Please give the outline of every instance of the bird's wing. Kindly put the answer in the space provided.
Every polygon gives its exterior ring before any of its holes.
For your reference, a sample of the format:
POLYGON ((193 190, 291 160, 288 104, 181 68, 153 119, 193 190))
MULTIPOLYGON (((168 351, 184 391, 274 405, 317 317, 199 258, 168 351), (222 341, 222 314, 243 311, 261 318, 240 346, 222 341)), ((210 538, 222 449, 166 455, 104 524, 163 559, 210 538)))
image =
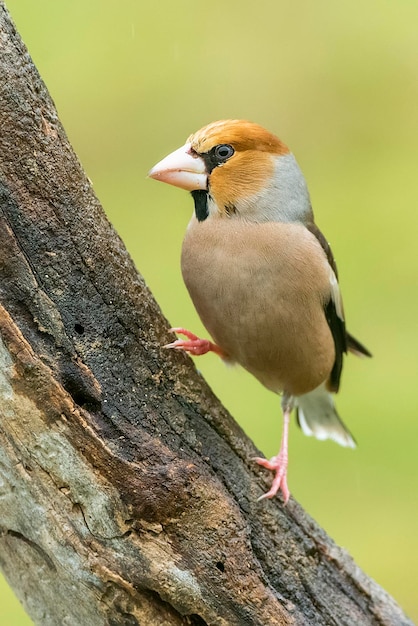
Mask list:
POLYGON ((339 388, 341 374, 343 362, 343 355, 348 350, 358 356, 371 356, 371 354, 360 342, 347 332, 345 325, 344 313, 341 294, 338 282, 338 272, 335 260, 330 245, 318 227, 313 223, 308 223, 307 228, 317 239, 325 253, 330 267, 330 275, 331 295, 330 299, 325 305, 324 309, 326 318, 333 336, 335 347, 335 362, 328 382, 328 386, 331 391, 337 392, 339 388))
POLYGON ((330 391, 338 392, 343 362, 343 355, 347 352, 348 346, 348 339, 345 324, 342 300, 338 282, 338 272, 335 260, 329 244, 324 236, 317 226, 313 223, 308 223, 307 228, 317 239, 325 253, 330 267, 330 274, 331 296, 324 308, 325 315, 333 336, 335 347, 335 359, 328 383, 328 387, 330 391))

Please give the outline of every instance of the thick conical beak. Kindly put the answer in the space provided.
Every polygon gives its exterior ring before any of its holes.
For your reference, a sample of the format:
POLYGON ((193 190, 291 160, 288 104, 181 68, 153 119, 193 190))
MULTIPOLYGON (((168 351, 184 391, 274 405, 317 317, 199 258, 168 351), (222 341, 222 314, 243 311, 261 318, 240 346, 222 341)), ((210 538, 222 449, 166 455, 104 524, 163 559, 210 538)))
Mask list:
POLYGON ((190 191, 207 188, 207 173, 204 161, 201 157, 194 155, 191 151, 191 145, 188 143, 167 156, 150 170, 148 176, 152 178, 190 191))

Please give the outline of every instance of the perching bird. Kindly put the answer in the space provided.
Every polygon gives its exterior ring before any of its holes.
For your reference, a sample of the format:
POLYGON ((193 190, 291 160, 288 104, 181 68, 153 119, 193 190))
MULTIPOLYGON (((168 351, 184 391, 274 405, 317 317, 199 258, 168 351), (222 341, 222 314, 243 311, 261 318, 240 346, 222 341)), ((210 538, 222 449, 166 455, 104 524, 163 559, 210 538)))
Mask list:
POLYGON ((289 497, 287 482, 288 448, 288 428, 291 411, 296 408, 298 422, 304 433, 322 439, 330 438, 344 446, 355 447, 354 439, 337 414, 332 394, 338 391, 344 355, 348 350, 358 355, 370 356, 369 351, 346 331, 335 262, 329 245, 315 224, 306 182, 294 157, 285 144, 261 126, 243 120, 226 120, 212 123, 191 135, 185 145, 162 160, 149 173, 150 177, 191 191, 195 208, 183 242, 181 265, 184 280, 201 320, 215 342, 200 339, 183 328, 172 329, 188 338, 175 341, 166 346, 198 355, 213 351, 227 362, 240 364, 270 390, 281 394, 284 420, 280 452, 270 460, 255 458, 259 464, 275 472, 271 488, 263 497, 272 497, 281 489, 285 503, 289 497))

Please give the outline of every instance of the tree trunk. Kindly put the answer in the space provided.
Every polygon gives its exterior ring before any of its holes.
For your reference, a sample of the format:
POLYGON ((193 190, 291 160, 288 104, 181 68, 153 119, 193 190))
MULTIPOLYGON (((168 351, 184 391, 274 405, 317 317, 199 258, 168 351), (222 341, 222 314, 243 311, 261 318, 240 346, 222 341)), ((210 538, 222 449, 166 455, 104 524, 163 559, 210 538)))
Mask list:
POLYGON ((256 498, 267 489, 269 477, 250 461, 258 452, 211 392, 187 356, 160 349, 171 339, 165 319, 105 216, 59 122, 54 106, 3 5, 0 1, 0 504, 0 565, 35 624, 50 625, 270 625, 304 624, 389 625, 411 624, 393 600, 317 527, 293 499, 284 508, 279 498, 258 503, 256 498))

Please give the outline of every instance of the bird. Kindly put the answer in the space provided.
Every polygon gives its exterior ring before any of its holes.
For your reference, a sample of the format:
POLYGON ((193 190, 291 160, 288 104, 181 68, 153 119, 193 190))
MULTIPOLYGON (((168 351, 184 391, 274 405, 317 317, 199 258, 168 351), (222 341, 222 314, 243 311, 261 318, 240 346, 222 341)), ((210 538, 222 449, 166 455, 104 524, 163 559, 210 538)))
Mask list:
POLYGON ((170 329, 185 338, 178 338, 165 346, 197 356, 213 352, 227 363, 241 365, 268 389, 281 396, 283 427, 279 453, 270 459, 255 457, 254 461, 274 473, 270 489, 258 499, 271 498, 280 492, 286 505, 290 495, 287 481, 289 424, 291 414, 295 409, 297 422, 305 434, 321 440, 330 439, 346 447, 356 447, 355 440, 335 409, 334 394, 339 390, 344 356, 348 352, 361 356, 371 356, 369 350, 346 330, 343 306, 336 264, 329 243, 315 223, 310 197, 304 176, 292 152, 279 138, 258 124, 245 120, 221 120, 209 124, 191 135, 184 145, 164 158, 150 170, 149 177, 189 191, 194 201, 194 210, 183 241, 181 257, 182 275, 192 301, 211 339, 202 339, 183 327, 170 329))

